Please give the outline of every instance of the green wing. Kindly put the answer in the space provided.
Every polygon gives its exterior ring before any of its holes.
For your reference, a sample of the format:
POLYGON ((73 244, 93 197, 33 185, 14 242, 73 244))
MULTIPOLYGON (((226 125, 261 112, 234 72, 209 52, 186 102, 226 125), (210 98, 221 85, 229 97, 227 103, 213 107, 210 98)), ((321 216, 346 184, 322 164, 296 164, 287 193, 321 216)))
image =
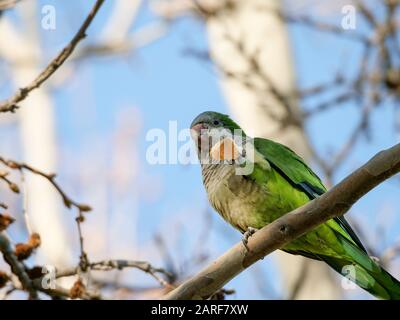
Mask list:
POLYGON ((270 163, 273 167, 293 184, 304 191, 313 198, 325 192, 327 190, 318 176, 305 164, 304 160, 293 151, 287 147, 271 140, 259 138, 255 138, 254 143, 256 150, 262 154, 270 163), (303 183, 304 187, 300 187, 303 183))
MULTIPOLYGON (((319 177, 309 168, 302 158, 289 148, 271 140, 259 138, 254 138, 254 145, 257 151, 265 157, 273 168, 277 171, 289 182, 296 188, 307 194, 310 199, 313 199, 326 192, 326 189, 319 177)), ((367 252, 357 236, 343 216, 332 219, 337 223, 328 222, 334 230, 346 236, 360 247, 365 252, 367 252)))

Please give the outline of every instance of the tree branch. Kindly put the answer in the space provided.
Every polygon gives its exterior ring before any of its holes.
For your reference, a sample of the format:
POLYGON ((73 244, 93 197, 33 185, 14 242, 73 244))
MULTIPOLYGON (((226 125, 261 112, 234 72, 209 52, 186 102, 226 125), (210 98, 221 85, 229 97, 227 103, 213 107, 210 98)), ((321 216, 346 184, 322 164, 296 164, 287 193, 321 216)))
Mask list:
POLYGON ((5 0, 0 3, 0 11, 1 11, 13 8, 17 3, 21 1, 22 0, 5 0))
POLYGON ((0 103, 0 113, 5 112, 14 112, 18 107, 17 103, 18 103, 25 99, 29 94, 33 90, 41 86, 60 66, 64 63, 74 50, 77 45, 86 35, 85 33, 92 21, 96 15, 99 9, 104 2, 104 0, 97 0, 87 17, 78 31, 68 44, 50 63, 32 82, 25 87, 21 88, 10 98, 0 103))
MULTIPOLYGON (((25 163, 19 162, 12 160, 6 159, 0 155, 0 163, 11 169, 18 170, 25 170, 29 171, 34 174, 42 177, 49 181, 49 182, 57 191, 60 195, 62 199, 65 206, 69 209, 72 207, 76 207, 79 211, 84 212, 92 211, 91 207, 85 204, 79 203, 75 201, 67 195, 55 180, 57 174, 51 173, 46 173, 35 168, 25 163)), ((9 186, 12 191, 17 190, 18 186, 14 186, 15 184, 10 181, 8 181, 9 186)), ((0 179, 4 179, 0 172, 0 179)))
POLYGON ((237 275, 268 254, 282 247, 307 232, 330 219, 345 214, 355 202, 375 187, 400 171, 400 143, 391 148, 377 154, 363 166, 354 172, 322 196, 291 212, 281 217, 254 234, 248 241, 249 252, 246 250, 241 242, 237 244, 195 276, 185 282, 165 296, 164 299, 203 299, 209 297, 237 275))
POLYGON ((23 263, 19 261, 12 248, 10 242, 8 238, 4 233, 0 233, 0 251, 2 252, 4 259, 9 265, 12 271, 18 278, 23 288, 28 291, 30 299, 38 299, 37 291, 27 273, 26 272, 25 267, 23 263))
MULTIPOLYGON (((88 266, 89 270, 100 271, 121 270, 127 268, 134 268, 142 271, 147 273, 163 286, 169 288, 173 286, 160 277, 158 274, 163 274, 165 277, 170 278, 174 275, 164 269, 160 268, 153 267, 149 262, 145 261, 140 261, 124 260, 120 259, 118 260, 107 260, 91 263, 88 266)), ((77 275, 79 272, 79 267, 74 267, 61 270, 57 270, 56 274, 56 278, 68 277, 77 275)))

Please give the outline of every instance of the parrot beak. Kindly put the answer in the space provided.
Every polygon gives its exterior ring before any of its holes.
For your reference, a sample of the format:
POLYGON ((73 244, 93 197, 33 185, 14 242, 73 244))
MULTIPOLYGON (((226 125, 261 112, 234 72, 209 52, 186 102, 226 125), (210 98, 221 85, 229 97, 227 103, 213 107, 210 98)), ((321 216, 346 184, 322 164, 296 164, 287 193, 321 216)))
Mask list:
POLYGON ((202 135, 202 130, 206 129, 206 127, 201 123, 200 123, 193 126, 192 126, 190 131, 192 139, 196 142, 198 146, 200 146, 202 141, 203 140, 207 139, 206 135, 204 132, 202 135))
POLYGON ((199 134, 200 134, 201 130, 206 128, 204 126, 202 123, 199 123, 191 127, 191 131, 193 131, 199 134))

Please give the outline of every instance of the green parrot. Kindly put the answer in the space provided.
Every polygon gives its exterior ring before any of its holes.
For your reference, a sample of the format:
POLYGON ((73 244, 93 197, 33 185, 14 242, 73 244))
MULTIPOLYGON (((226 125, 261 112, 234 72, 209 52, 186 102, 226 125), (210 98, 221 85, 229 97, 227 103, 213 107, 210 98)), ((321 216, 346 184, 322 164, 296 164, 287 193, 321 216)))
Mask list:
MULTIPOLYGON (((196 116, 191 125, 191 134, 196 146, 201 165, 203 181, 211 205, 226 221, 245 235, 244 244, 251 234, 285 214, 301 206, 322 194, 327 190, 319 178, 295 152, 283 145, 267 139, 248 137, 235 122, 226 115, 209 111, 196 116), (251 160, 244 153, 237 142, 238 137, 244 146, 247 141, 252 141, 254 155, 251 160), (247 172, 237 171, 250 161, 253 170, 247 172), (230 140, 226 140, 226 132, 231 135, 230 140), (227 153, 229 146, 234 149, 227 153)), ((378 298, 383 299, 400 299, 400 282, 383 269, 375 260, 370 257, 361 242, 344 217, 338 217, 330 220, 291 242, 281 249, 286 252, 325 262, 335 270, 378 298)))

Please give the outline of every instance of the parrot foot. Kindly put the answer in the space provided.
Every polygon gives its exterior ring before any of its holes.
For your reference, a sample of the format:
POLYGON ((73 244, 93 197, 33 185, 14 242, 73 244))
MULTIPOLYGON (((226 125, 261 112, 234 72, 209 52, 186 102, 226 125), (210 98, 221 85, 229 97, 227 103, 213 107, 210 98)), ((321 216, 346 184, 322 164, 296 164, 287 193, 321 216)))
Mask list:
POLYGON ((247 231, 243 234, 242 240, 243 244, 248 252, 249 251, 250 251, 247 244, 248 244, 248 240, 254 233, 258 231, 258 229, 256 228, 248 227, 247 231))

